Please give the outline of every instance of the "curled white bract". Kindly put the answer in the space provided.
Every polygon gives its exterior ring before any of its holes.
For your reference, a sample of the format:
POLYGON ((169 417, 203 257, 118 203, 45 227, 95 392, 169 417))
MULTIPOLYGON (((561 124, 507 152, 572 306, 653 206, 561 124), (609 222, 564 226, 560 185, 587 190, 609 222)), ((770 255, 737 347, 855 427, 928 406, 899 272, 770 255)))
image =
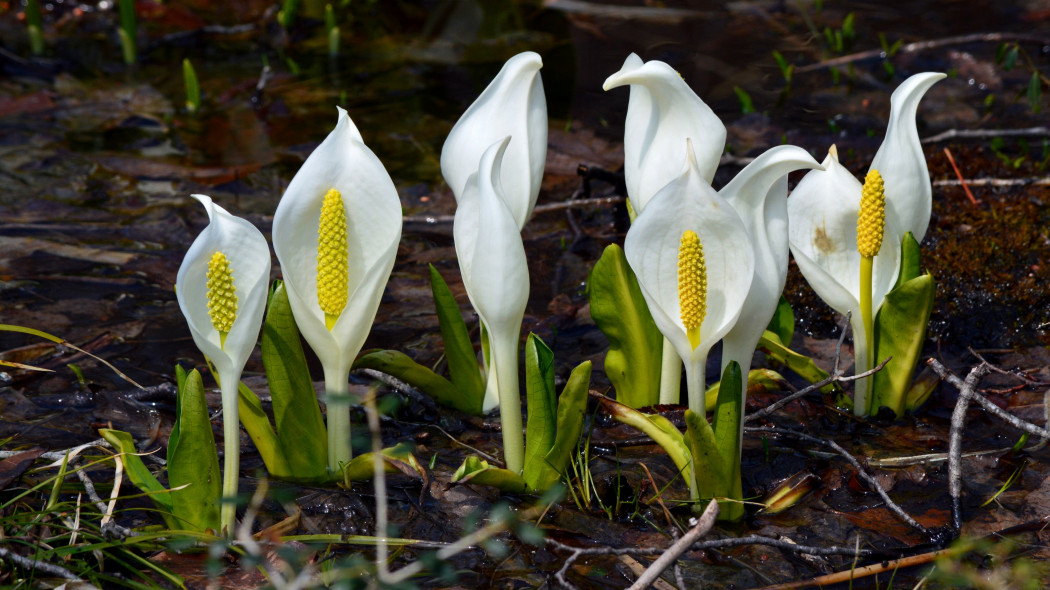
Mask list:
MULTIPOLYGON (((507 137, 489 146, 482 156, 477 173, 469 179, 458 206, 453 226, 455 245, 463 282, 471 303, 488 332, 494 361, 518 363, 516 354, 504 361, 496 353, 496 348, 516 347, 529 293, 529 274, 523 243, 516 223, 501 194, 501 161, 513 139, 507 137)), ((488 386, 483 409, 488 412, 500 403, 495 388, 488 386)), ((488 376, 490 384, 500 374, 498 370, 490 370, 488 376)), ((500 386, 517 388, 517 381, 500 386)))
POLYGON ((914 75, 905 80, 891 95, 891 110, 885 138, 874 158, 870 170, 878 170, 883 177, 887 216, 902 233, 910 231, 917 241, 921 242, 927 231, 932 211, 932 187, 916 124, 917 107, 922 97, 935 83, 946 77, 943 73, 926 72, 914 75))
POLYGON ((697 96, 677 72, 666 63, 656 60, 644 62, 635 54, 631 54, 618 72, 608 77, 603 86, 605 90, 627 85, 631 86, 625 125, 624 148, 624 170, 628 195, 635 210, 640 213, 657 192, 681 174, 681 164, 686 158, 686 138, 692 141, 698 175, 710 185, 725 145, 726 130, 722 122, 706 103, 697 96))
POLYGON ((775 311, 785 284, 789 258, 788 227, 787 174, 796 169, 819 169, 820 165, 804 149, 794 146, 777 146, 766 151, 738 173, 736 177, 719 192, 739 214, 747 230, 755 262, 754 278, 746 297, 740 317, 723 341, 723 370, 730 360, 737 361, 746 375, 756 346, 775 311))
POLYGON ((503 154, 500 173, 503 183, 502 198, 520 230, 531 215, 539 193, 546 158, 548 125, 546 104, 540 70, 542 63, 540 56, 533 52, 524 52, 509 59, 494 79, 454 125, 443 146, 440 160, 442 175, 461 205, 470 177, 477 173, 482 154, 493 144, 508 136, 513 138, 503 154))

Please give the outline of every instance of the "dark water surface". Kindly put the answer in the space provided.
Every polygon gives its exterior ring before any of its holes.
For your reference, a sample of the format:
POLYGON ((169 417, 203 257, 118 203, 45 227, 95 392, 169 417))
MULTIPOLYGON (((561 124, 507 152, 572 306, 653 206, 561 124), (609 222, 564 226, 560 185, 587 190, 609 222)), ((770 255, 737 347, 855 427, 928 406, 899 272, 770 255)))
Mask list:
MULTIPOLYGON (((1050 62, 1050 5, 1044 2, 917 2, 897 5, 854 2, 615 2, 358 2, 341 9, 342 52, 328 57, 321 19, 302 16, 286 34, 266 2, 213 3, 194 1, 140 4, 140 64, 125 68, 116 42, 114 13, 98 4, 54 3, 46 17, 47 56, 29 60, 23 22, 8 3, 0 19, 0 321, 45 330, 105 358, 143 386, 171 383, 173 364, 203 365, 176 304, 172 283, 186 248, 206 223, 204 211, 189 195, 203 192, 268 233, 277 201, 298 167, 335 124, 336 104, 345 107, 397 184, 406 217, 403 244, 367 347, 395 348, 430 366, 442 355, 427 278, 427 262, 440 269, 465 306, 450 231, 455 202, 440 177, 439 149, 453 123, 509 57, 525 49, 540 52, 551 118, 550 152, 540 205, 564 202, 581 187, 577 165, 616 171, 622 163, 622 129, 628 91, 602 92, 601 85, 630 52, 669 62, 729 127, 727 154, 748 158, 784 141, 802 146, 820 160, 834 142, 849 170, 864 171, 882 139, 891 91, 908 75, 927 70, 950 73, 924 99, 919 111, 920 136, 928 138, 954 130, 987 132, 979 137, 938 139, 924 145, 934 185, 934 214, 923 260, 939 282, 928 351, 960 369, 973 362, 966 347, 996 351, 992 360, 1049 382, 1050 345, 1048 135, 1045 128, 1017 136, 995 132, 1044 126, 1050 62), (205 104, 197 116, 185 112, 181 59, 192 59, 201 82, 205 104), (948 148, 981 204, 971 205, 944 154, 948 148), (788 85, 772 55, 774 49, 796 68, 788 85), (1026 92, 1034 71, 1044 75, 1041 96, 1026 92), (852 36, 842 25, 854 13, 852 36), (744 94, 756 112, 744 112, 744 94)), ((96 437, 92 430, 107 422, 132 431, 137 440, 164 440, 173 400, 165 393, 124 395, 132 386, 88 357, 29 336, 0 332, 0 358, 54 370, 48 375, 13 369, 0 374, 0 435, 61 448, 96 437), (81 368, 87 383, 78 384, 68 362, 81 368)), ((560 375, 584 359, 602 360, 607 343, 589 319, 583 290, 588 270, 607 243, 623 243, 623 212, 611 206, 538 212, 523 231, 533 282, 525 324, 555 348, 560 375)), ((783 533, 802 543, 848 543, 857 534, 880 548, 922 541, 872 524, 888 518, 865 491, 848 491, 849 468, 788 445, 763 458, 758 439, 750 444, 748 489, 758 492, 802 468, 818 474, 825 487, 807 509, 755 520, 726 532, 783 533)), ((690 562, 689 573, 714 585, 748 587, 840 569, 849 560, 815 565, 765 549, 745 549, 690 562)), ((926 413, 903 424, 839 429, 871 454, 911 454, 943 449, 954 392, 945 387, 926 413)), ((600 513, 565 509, 553 513, 555 537, 611 544, 665 544, 666 538, 644 523, 654 512, 612 523, 600 513)), ((787 291, 801 322, 795 346, 826 361, 836 321, 793 269, 787 291)), ((931 527, 946 523, 943 463, 925 472, 912 467, 885 477, 931 527)), ((973 533, 1024 517, 1047 499, 1046 467, 1036 461, 997 513, 972 509, 973 533)), ((478 554, 459 566, 476 572, 479 585, 508 578, 536 585, 558 566, 558 555, 528 549, 500 567, 478 554)), ((446 479, 463 452, 420 422, 438 418, 436 408, 419 399, 399 417, 401 436, 415 436, 423 458, 438 453, 436 472, 446 479)), ((660 455, 647 448, 621 471, 616 462, 599 458, 594 466, 602 487, 642 486, 642 473, 632 462, 660 455)), ((1042 390, 1001 376, 999 402, 1038 417, 1042 390)), ((440 417, 457 437, 495 452, 498 434, 443 410, 440 417)), ((608 559, 574 570, 576 584, 622 586, 618 561, 608 559)), ((449 505, 484 506, 494 495, 455 488, 435 494, 445 515, 462 516, 449 505)), ((402 535, 429 538, 449 536, 404 504, 402 535)), ((975 449, 1013 442, 990 421, 980 422, 975 449)), ((993 468, 976 464, 975 497, 1001 485, 993 468)), ((312 506, 341 506, 355 514, 357 500, 322 498, 312 506)), ((741 168, 732 157, 715 179, 722 186, 741 168)), ((613 185, 594 179, 591 196, 613 195, 613 185)), ((669 463, 651 460, 654 476, 668 480, 669 463)), ((803 406, 798 417, 824 416, 820 408, 803 406)), ((257 358, 249 362, 249 376, 262 374, 257 358)), ((604 377, 596 373, 595 388, 608 389, 604 377)))

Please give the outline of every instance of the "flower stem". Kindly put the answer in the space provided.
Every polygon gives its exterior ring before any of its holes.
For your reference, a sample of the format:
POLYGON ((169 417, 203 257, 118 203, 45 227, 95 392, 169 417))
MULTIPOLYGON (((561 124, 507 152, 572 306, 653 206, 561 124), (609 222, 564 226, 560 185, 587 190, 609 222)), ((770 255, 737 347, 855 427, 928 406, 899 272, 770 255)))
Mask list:
POLYGON ((239 479, 239 440, 240 434, 238 396, 238 390, 240 383, 240 373, 221 380, 220 386, 223 410, 224 460, 222 495, 222 502, 220 506, 220 529, 226 535, 232 537, 235 530, 236 508, 236 498, 238 493, 239 479))
POLYGON ((500 416, 504 447, 504 456, 507 469, 516 474, 522 473, 524 465, 524 440, 522 426, 521 406, 518 382, 518 333, 512 331, 508 337, 491 338, 490 342, 495 375, 490 373, 489 378, 495 377, 499 386, 500 416))
MULTIPOLYGON (((872 306, 872 289, 873 257, 862 255, 860 265, 860 288, 859 296, 860 312, 863 331, 859 334, 854 329, 855 374, 869 370, 872 366, 872 356, 874 349, 874 320, 872 306)), ((868 416, 871 412, 870 404, 871 400, 870 392, 871 382, 870 376, 855 381, 854 414, 860 416, 868 416)))
POLYGON ((682 362, 681 358, 670 341, 664 338, 662 352, 659 397, 659 404, 680 404, 680 393, 682 362))
POLYGON ((687 392, 688 398, 688 405, 690 410, 702 417, 706 415, 706 354, 703 358, 693 359, 686 363, 687 392))
POLYGON ((325 370, 325 379, 327 414, 328 456, 328 468, 330 473, 338 473, 342 465, 350 461, 352 454, 350 442, 349 401, 349 387, 346 373, 342 371, 332 371, 340 374, 339 378, 325 370))

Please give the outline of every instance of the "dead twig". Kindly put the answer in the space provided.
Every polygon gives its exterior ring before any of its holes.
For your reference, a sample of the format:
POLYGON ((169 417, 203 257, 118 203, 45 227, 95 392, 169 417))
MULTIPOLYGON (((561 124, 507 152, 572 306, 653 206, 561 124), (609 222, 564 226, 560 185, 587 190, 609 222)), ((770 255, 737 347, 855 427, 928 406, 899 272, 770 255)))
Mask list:
POLYGON ((957 139, 988 139, 998 137, 1033 136, 1037 137, 1046 136, 1050 136, 1050 128, 1044 127, 1028 127, 1030 128, 1012 129, 994 129, 990 130, 980 129, 951 129, 935 135, 922 139, 920 143, 934 143, 957 139))
MULTIPOLYGON (((835 555, 869 557, 875 554, 873 550, 848 548, 835 546, 821 547, 802 545, 789 541, 756 535, 744 537, 728 538, 695 542, 689 549, 694 551, 707 550, 715 550, 750 545, 763 545, 797 553, 826 556, 835 555)), ((562 567, 555 575, 555 579, 565 588, 572 589, 577 588, 568 581, 565 575, 574 562, 581 557, 596 555, 659 555, 665 552, 668 548, 656 547, 629 547, 625 548, 605 547, 575 547, 560 542, 548 537, 546 543, 556 549, 571 553, 565 560, 562 567)))
POLYGON ((701 537, 707 534, 713 526, 719 512, 718 502, 711 501, 694 526, 679 539, 672 544, 630 587, 629 590, 639 590, 649 587, 669 567, 701 537))
MULTIPOLYGON (((78 583, 87 584, 82 579, 67 569, 60 566, 37 560, 20 555, 4 547, 0 547, 0 560, 6 560, 20 567, 78 583)), ((97 588, 92 585, 87 585, 91 588, 97 588)))
POLYGON ((906 523, 926 535, 930 534, 929 529, 917 522, 890 498, 888 494, 875 478, 868 473, 856 458, 833 440, 823 439, 790 429, 784 428, 746 427, 744 432, 757 432, 773 436, 779 436, 784 435, 801 440, 829 447, 845 459, 856 469, 858 477, 867 483, 882 499, 888 509, 906 523))
POLYGON ((972 193, 955 161, 949 148, 945 147, 943 151, 961 184, 967 196, 973 205, 977 206, 979 203, 972 193))
POLYGON ((926 362, 943 379, 949 383, 959 391, 959 398, 952 415, 949 437, 948 466, 949 470, 949 491, 952 501, 952 525, 956 535, 961 529, 961 463, 962 455, 961 451, 962 433, 965 426, 966 413, 971 401, 975 401, 990 414, 1006 422, 1015 428, 1044 439, 1050 438, 1050 430, 1036 426, 1006 412, 980 394, 976 388, 981 379, 995 368, 977 354, 981 362, 970 371, 965 380, 961 379, 935 359, 930 359, 926 362))
MULTIPOLYGON (((900 47, 899 53, 912 53, 940 47, 973 43, 1028 42, 1043 44, 1049 44, 1050 40, 1040 36, 1010 33, 981 33, 949 37, 905 44, 900 47)), ((796 68, 795 73, 803 73, 817 71, 846 65, 859 61, 871 59, 885 59, 885 51, 880 48, 860 52, 823 61, 818 63, 796 68)))

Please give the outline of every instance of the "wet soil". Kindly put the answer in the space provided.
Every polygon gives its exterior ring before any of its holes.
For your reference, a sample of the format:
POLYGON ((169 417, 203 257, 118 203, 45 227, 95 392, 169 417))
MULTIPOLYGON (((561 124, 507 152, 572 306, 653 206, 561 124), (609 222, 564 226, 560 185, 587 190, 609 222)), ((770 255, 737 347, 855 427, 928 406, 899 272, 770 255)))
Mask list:
MULTIPOLYGON (((172 285, 183 253, 207 220, 189 194, 204 193, 269 234, 276 202, 293 174, 335 122, 335 105, 345 106, 396 182, 407 219, 397 262, 367 346, 401 350, 428 367, 440 361, 441 345, 429 289, 427 263, 439 268, 471 318, 454 257, 450 218, 455 204, 437 166, 442 141, 456 119, 508 57, 527 48, 541 53, 551 115, 550 148, 541 206, 585 195, 578 165, 615 172, 621 164, 626 91, 601 92, 601 83, 631 51, 670 63, 727 123, 729 157, 714 181, 720 187, 740 169, 740 159, 787 141, 806 148, 819 159, 834 142, 849 170, 865 170, 882 138, 891 90, 910 73, 932 70, 950 73, 925 97, 917 117, 934 185, 934 213, 922 254, 939 287, 926 352, 960 373, 977 362, 969 347, 1025 379, 993 374, 981 386, 999 406, 1042 424, 1044 391, 1050 382, 1048 157, 1050 137, 1045 127, 1016 136, 1006 131, 1044 126, 1046 101, 1027 91, 1033 72, 1050 72, 1050 8, 1039 2, 913 3, 906 10, 855 3, 740 2, 716 7, 685 3, 494 2, 353 3, 338 58, 327 57, 321 20, 304 15, 285 33, 266 2, 246 2, 227 7, 189 1, 140 4, 140 64, 126 68, 115 40, 116 15, 99 4, 54 3, 46 16, 47 56, 31 59, 18 9, 0 7, 0 322, 42 329, 108 360, 150 391, 140 391, 88 356, 26 335, 0 332, 0 359, 54 370, 0 372, 0 439, 61 449, 96 438, 95 429, 106 424, 131 432, 144 450, 164 446, 174 406, 172 366, 205 368, 176 305, 172 285), (205 98, 201 113, 191 116, 183 105, 181 59, 194 60, 205 98), (823 30, 839 31, 852 11, 856 28, 839 49, 828 45, 823 30), (851 57, 881 45, 904 42, 892 56, 851 57), (945 153, 950 152, 979 203, 971 203, 945 153), (789 85, 771 54, 775 49, 795 68, 789 85), (735 87, 748 96, 756 112, 745 112, 735 87), (981 135, 935 139, 952 129, 981 135), (1002 58, 1016 48, 1019 57, 1010 69, 1002 58)), ((760 496, 788 476, 810 472, 820 484, 801 504, 779 515, 753 514, 742 524, 719 527, 714 536, 768 535, 810 545, 864 546, 885 558, 937 546, 898 521, 846 463, 799 441, 747 436, 744 449, 745 496, 760 496)), ((523 231, 533 283, 525 323, 555 349, 559 378, 587 358, 599 368, 608 343, 589 319, 584 288, 588 270, 608 243, 622 243, 626 224, 620 204, 539 211, 523 231)), ((502 499, 494 490, 447 484, 470 447, 499 456, 498 421, 465 417, 410 392, 386 391, 404 402, 384 421, 384 442, 411 441, 432 475, 430 488, 395 478, 390 498, 399 536, 446 542, 459 538, 464 523, 502 499)), ((542 521, 548 536, 576 546, 668 545, 670 525, 652 490, 674 479, 673 465, 658 449, 598 415, 592 423, 593 504, 587 509, 563 500, 542 521)), ((956 391, 943 384, 923 410, 902 420, 857 423, 812 399, 790 405, 770 423, 830 437, 867 459, 944 452, 956 391)), ((1032 453, 1016 482, 991 505, 980 507, 1010 477, 1017 459, 1004 453, 965 461, 964 534, 979 535, 1044 517, 1050 504, 1050 473, 1045 450, 1032 453)), ((791 552, 754 545, 725 551, 688 553, 682 566, 688 579, 719 588, 760 586, 849 568, 853 557, 802 558, 791 552)), ((566 554, 507 538, 503 558, 476 549, 453 562, 465 587, 550 585, 566 554)), ((300 533, 371 534, 374 498, 369 484, 347 490, 287 487, 305 513, 300 533)), ((935 529, 948 525, 947 475, 942 460, 877 472, 879 480, 923 525, 935 529)), ((838 321, 792 268, 786 292, 799 320, 793 347, 831 366, 838 321)), ((580 587, 624 587, 634 578, 621 559, 612 556, 577 560, 567 577, 580 587)), ((965 450, 1008 448, 1019 435, 972 409, 965 450)), ((267 393, 259 358, 250 360, 246 380, 265 401, 267 393)), ((1025 536, 1031 559, 1046 560, 1046 533, 1025 536)), ((589 196, 617 196, 614 183, 588 179, 589 196)), ((244 475, 261 475, 247 438, 244 475)), ((684 498, 683 485, 670 484, 663 502, 684 498)), ((896 582, 911 585, 923 572, 901 573, 896 582)), ((781 394, 749 398, 755 410, 781 394)), ((599 369, 591 388, 610 390, 599 369)), ((502 497, 520 507, 531 498, 502 497)), ((688 510, 669 513, 684 522, 688 510)))

